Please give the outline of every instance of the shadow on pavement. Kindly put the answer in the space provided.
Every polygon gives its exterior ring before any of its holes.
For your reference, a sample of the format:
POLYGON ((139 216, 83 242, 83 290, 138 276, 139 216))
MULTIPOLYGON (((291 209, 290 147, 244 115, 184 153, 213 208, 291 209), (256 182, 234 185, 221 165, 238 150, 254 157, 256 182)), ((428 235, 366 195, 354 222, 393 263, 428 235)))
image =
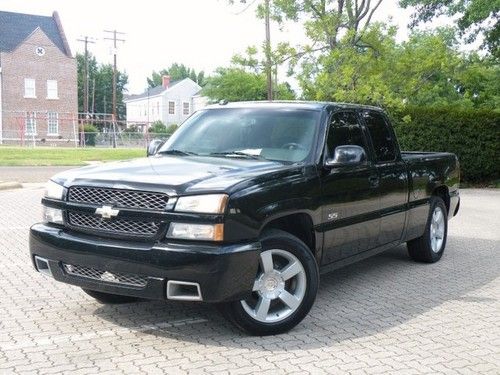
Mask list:
POLYGON ((212 305, 151 302, 98 307, 95 312, 99 317, 121 327, 133 330, 149 325, 161 327, 157 329, 140 329, 143 333, 162 338, 171 338, 213 346, 225 346, 256 350, 304 349, 321 347, 339 342, 376 334, 396 327, 449 301, 459 300, 463 303, 492 303, 491 299, 466 295, 499 277, 498 261, 490 258, 500 256, 498 252, 499 241, 473 239, 461 237, 450 237, 445 253, 441 261, 435 264, 418 264, 409 259, 403 245, 372 258, 323 276, 316 302, 308 317, 292 331, 284 335, 256 338, 241 333, 225 320, 212 305), (169 322, 188 322, 169 326, 169 322))

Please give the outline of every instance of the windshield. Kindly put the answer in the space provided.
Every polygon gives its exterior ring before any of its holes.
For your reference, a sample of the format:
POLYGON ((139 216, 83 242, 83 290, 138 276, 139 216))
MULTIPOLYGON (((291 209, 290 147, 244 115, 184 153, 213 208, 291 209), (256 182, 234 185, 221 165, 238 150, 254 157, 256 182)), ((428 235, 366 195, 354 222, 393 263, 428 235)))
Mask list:
POLYGON ((257 159, 264 159, 288 162, 299 162, 305 160, 312 152, 321 112, 299 109, 268 109, 248 108, 228 109, 205 110, 196 113, 181 126, 159 151, 159 153, 168 153, 180 155, 195 155, 227 157, 247 157, 257 159))

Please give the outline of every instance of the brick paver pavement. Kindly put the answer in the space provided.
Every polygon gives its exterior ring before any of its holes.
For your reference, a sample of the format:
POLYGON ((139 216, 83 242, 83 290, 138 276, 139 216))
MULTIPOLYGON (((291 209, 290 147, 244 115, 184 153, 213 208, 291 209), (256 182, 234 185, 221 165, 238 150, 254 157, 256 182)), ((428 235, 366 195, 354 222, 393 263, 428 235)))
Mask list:
POLYGON ((82 374, 111 373, 232 373, 236 374, 323 373, 390 373, 411 374, 416 373, 500 374, 500 190, 463 190, 461 214, 450 222, 450 235, 446 251, 440 263, 430 265, 413 263, 402 246, 373 258, 323 276, 316 303, 308 317, 290 333, 272 337, 252 337, 242 334, 225 321, 211 305, 147 302, 122 305, 100 305, 75 287, 56 282, 37 273, 31 268, 27 243, 29 225, 39 220, 41 188, 0 192, 0 373, 61 373, 82 374))

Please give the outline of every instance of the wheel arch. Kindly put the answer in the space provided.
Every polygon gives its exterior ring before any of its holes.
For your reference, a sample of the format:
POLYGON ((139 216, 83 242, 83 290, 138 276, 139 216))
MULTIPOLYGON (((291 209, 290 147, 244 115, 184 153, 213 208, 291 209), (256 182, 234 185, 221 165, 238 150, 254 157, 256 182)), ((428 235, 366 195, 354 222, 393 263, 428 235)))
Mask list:
POLYGON ((318 259, 320 251, 318 245, 321 241, 318 240, 315 232, 313 220, 310 214, 306 212, 296 212, 292 213, 284 213, 280 215, 272 217, 265 222, 260 231, 260 237, 267 231, 274 229, 282 230, 296 237, 306 244, 316 258, 318 259))
POLYGON ((447 212, 449 216, 450 206, 450 199, 449 188, 445 185, 441 185, 439 186, 434 188, 432 192, 432 196, 440 197, 444 201, 447 211, 447 212))

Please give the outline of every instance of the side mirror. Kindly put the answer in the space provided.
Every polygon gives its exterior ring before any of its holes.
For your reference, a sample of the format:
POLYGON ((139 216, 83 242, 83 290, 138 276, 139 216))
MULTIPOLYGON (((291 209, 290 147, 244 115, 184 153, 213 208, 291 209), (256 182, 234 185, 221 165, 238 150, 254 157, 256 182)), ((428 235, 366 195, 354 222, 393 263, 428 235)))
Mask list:
POLYGON ((341 166, 345 166, 354 165, 360 164, 367 160, 366 152, 362 147, 355 145, 343 145, 335 148, 334 157, 326 160, 325 166, 329 168, 341 166))
POLYGON ((147 155, 148 157, 156 154, 157 152, 165 142, 165 140, 157 139, 153 139, 149 144, 147 148, 147 155))

